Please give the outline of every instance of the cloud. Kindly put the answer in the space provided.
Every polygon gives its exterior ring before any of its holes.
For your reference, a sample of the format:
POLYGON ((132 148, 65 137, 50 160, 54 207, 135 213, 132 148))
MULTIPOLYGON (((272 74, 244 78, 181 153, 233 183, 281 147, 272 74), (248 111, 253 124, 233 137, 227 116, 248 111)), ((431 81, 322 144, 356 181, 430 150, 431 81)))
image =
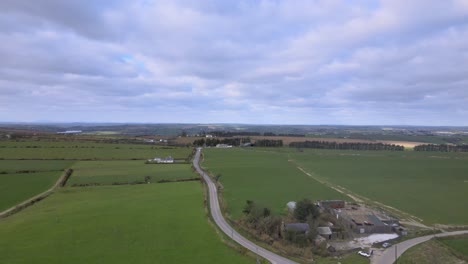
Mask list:
POLYGON ((268 1, 115 1, 111 2, 41 0, 40 3, 20 0, 0 2, 0 100, 1 106, 0 121, 31 121, 38 120, 107 122, 233 122, 266 123, 345 124, 421 124, 467 125, 468 99, 468 4, 467 0, 439 1, 368 0, 268 1))

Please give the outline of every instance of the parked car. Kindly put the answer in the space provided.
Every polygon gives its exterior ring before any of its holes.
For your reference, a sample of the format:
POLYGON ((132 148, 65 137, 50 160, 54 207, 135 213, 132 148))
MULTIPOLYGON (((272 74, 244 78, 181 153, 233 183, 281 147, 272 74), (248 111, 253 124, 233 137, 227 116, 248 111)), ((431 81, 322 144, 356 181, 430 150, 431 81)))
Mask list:
POLYGON ((364 257, 370 258, 368 257, 372 256, 368 253, 363 251, 359 251, 358 254, 364 257))
POLYGON ((381 245, 385 248, 387 248, 391 246, 391 243, 386 242, 381 245))

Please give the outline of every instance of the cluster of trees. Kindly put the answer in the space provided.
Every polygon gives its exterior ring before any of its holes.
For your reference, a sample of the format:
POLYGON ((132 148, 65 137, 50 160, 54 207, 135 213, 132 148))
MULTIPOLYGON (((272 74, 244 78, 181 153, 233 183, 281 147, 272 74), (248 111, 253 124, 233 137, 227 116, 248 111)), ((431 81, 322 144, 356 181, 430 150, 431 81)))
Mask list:
POLYGON ((196 146, 205 146, 203 145, 210 146, 215 146, 218 144, 226 144, 236 146, 238 146, 244 143, 248 143, 251 142, 250 138, 226 138, 222 139, 214 138, 202 138, 200 139, 194 140, 193 145, 196 146))
POLYGON ((316 231, 319 224, 320 211, 317 207, 310 199, 304 199, 296 203, 296 207, 293 214, 294 218, 299 222, 303 223, 307 223, 309 226, 309 231, 307 234, 291 231, 285 232, 285 239, 296 244, 300 246, 306 246, 313 242, 318 233, 316 231))
POLYGON ((258 140, 255 142, 255 146, 260 147, 282 147, 283 145, 283 141, 281 140, 275 140, 261 139, 263 140, 258 140))
POLYGON ((245 220, 248 226, 256 231, 258 235, 266 234, 272 238, 277 239, 280 237, 280 230, 282 221, 281 217, 272 214, 271 210, 269 208, 261 206, 250 200, 247 200, 243 212, 245 216, 245 220))
POLYGON ((391 144, 375 143, 353 142, 341 142, 343 143, 338 142, 316 141, 307 141, 303 142, 291 142, 288 147, 301 148, 327 149, 353 150, 379 150, 400 151, 404 151, 404 147, 400 145, 391 144))
POLYGON ((425 144, 423 145, 419 145, 414 147, 414 151, 430 151, 449 152, 468 152, 468 145, 454 145, 442 144, 438 145, 434 144, 425 144))

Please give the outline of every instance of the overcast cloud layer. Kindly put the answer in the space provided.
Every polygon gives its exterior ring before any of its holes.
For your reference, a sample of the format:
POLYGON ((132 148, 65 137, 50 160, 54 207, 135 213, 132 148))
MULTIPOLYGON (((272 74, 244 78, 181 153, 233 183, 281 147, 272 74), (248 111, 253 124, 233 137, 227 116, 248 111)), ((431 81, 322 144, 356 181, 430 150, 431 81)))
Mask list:
POLYGON ((1 0, 0 8, 0 121, 22 121, 149 122, 319 124, 468 125, 468 0, 376 0, 232 1, 165 1, 1 0))

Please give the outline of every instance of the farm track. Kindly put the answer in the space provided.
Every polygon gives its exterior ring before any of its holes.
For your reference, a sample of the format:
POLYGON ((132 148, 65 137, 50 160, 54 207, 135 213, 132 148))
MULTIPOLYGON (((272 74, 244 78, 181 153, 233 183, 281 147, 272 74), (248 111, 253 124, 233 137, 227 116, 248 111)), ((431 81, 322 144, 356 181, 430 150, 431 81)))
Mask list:
POLYGON ((333 184, 318 177, 308 172, 304 169, 295 161, 291 159, 287 160, 292 163, 302 172, 311 178, 324 185, 335 190, 336 191, 343 194, 347 196, 354 201, 358 203, 367 203, 372 204, 376 206, 393 212, 405 218, 402 221, 410 225, 422 228, 429 229, 431 228, 421 223, 422 219, 393 207, 387 205, 356 194, 341 186, 333 184))
POLYGON ((19 212, 24 209, 36 203, 41 201, 49 196, 58 188, 65 186, 66 183, 69 178, 73 172, 73 170, 69 169, 68 169, 64 171, 64 172, 59 178, 54 185, 47 190, 21 203, 2 212, 0 212, 0 219, 3 218, 7 217, 19 212))
POLYGON ((246 238, 233 229, 227 222, 222 214, 219 203, 218 196, 218 192, 217 187, 208 175, 200 168, 199 163, 201 152, 201 147, 197 151, 193 161, 193 165, 198 173, 202 176, 208 187, 209 191, 209 201, 210 211, 215 223, 226 235, 239 244, 254 253, 268 260, 273 264, 295 264, 297 263, 274 253, 257 245, 246 238))

